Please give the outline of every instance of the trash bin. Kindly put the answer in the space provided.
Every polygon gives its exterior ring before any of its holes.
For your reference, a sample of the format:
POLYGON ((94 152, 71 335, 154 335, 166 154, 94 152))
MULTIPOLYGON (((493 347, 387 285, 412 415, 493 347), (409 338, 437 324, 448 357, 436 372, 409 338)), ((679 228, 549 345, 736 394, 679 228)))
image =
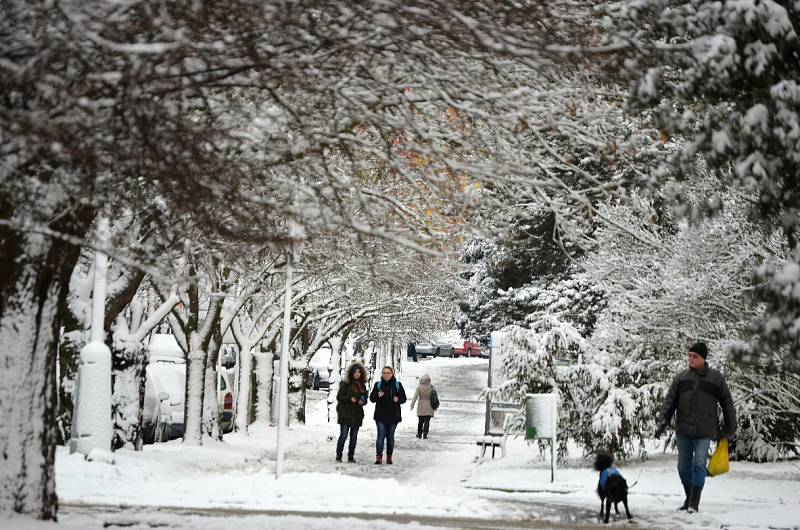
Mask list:
POLYGON ((551 451, 551 482, 553 482, 555 475, 557 430, 558 418, 557 395, 552 393, 547 394, 528 394, 525 401, 526 419, 526 423, 525 436, 527 440, 546 439, 550 439, 551 451))

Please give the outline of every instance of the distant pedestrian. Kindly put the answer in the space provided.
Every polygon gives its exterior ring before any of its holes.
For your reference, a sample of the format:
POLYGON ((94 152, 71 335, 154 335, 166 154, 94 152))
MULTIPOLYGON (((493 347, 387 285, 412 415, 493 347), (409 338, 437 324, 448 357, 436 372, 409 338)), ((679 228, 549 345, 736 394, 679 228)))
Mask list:
POLYGON ((340 427, 340 434, 337 442, 336 455, 336 462, 341 462, 345 443, 349 432, 348 462, 355 463, 354 456, 356 447, 358 431, 363 422, 364 414, 363 408, 367 401, 367 389, 365 382, 366 371, 362 363, 354 361, 349 367, 339 387, 337 394, 337 414, 340 427))
POLYGON ((413 359, 413 362, 418 362, 418 359, 415 344, 413 341, 408 343, 407 350, 407 356, 413 359))
POLYGON ((417 438, 423 438, 427 439, 429 431, 431 418, 434 416, 435 412, 431 403, 431 397, 433 390, 429 374, 423 374, 420 378, 411 402, 411 411, 417 405, 418 426, 417 429, 417 438))
POLYGON ((723 437, 730 438, 734 435, 737 427, 735 411, 732 398, 725 379, 720 372, 709 367, 706 361, 708 350, 704 343, 698 342, 689 348, 688 361, 689 367, 678 374, 673 380, 661 410, 660 424, 655 437, 660 437, 666 430, 673 415, 677 410, 675 426, 678 449, 678 471, 686 496, 683 505, 677 509, 692 512, 699 512, 699 503, 706 476, 707 461, 711 438, 717 438, 719 430, 718 415, 718 405, 722 408, 724 420, 723 437))
POLYGON ((377 426, 376 459, 375 464, 382 464, 384 441, 386 444, 387 464, 393 464, 394 434, 397 426, 401 419, 401 405, 407 401, 405 390, 402 385, 395 377, 394 370, 388 366, 384 366, 381 377, 375 384, 370 394, 370 400, 376 403, 374 417, 377 426))

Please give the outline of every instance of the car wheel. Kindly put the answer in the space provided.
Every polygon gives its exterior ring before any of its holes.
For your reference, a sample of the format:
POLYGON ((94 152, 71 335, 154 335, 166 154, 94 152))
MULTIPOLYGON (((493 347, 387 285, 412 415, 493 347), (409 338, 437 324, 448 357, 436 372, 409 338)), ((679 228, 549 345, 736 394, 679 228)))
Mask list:
POLYGON ((152 423, 145 423, 144 427, 142 430, 142 440, 143 444, 153 444, 155 441, 156 425, 152 423))

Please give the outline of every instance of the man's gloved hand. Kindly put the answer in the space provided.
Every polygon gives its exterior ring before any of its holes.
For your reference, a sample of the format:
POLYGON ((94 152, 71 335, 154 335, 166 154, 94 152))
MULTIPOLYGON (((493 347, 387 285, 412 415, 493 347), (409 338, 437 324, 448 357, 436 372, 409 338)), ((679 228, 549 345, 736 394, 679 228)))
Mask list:
POLYGON ((659 438, 664 435, 665 432, 667 428, 667 424, 662 423, 658 428, 655 433, 655 438, 659 438))

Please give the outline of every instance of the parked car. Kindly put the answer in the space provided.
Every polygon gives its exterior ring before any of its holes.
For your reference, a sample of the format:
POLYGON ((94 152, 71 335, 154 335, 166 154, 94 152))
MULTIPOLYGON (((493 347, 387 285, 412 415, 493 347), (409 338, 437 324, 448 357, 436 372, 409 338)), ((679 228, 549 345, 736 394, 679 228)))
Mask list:
POLYGON ((469 357, 481 357, 481 349, 480 345, 475 342, 468 340, 464 340, 463 342, 459 341, 459 344, 454 345, 452 352, 451 357, 458 357, 462 356, 469 357))
MULTIPOLYGON (((184 405, 186 378, 186 366, 185 355, 172 334, 153 334, 148 345, 148 364, 146 368, 145 403, 143 414, 143 439, 145 443, 164 441, 182 436, 185 430, 184 417, 184 405)), ((223 433, 232 432, 236 403, 231 376, 235 369, 227 369, 223 367, 219 373, 217 397, 221 412, 221 426, 223 433)))
POLYGON ((430 357, 451 356, 453 347, 448 344, 431 342, 429 341, 421 341, 416 344, 416 352, 418 357, 430 357))
POLYGON ((152 377, 147 377, 146 382, 143 412, 142 441, 146 444, 151 444, 157 442, 164 442, 169 440, 171 436, 171 429, 172 417, 169 402, 169 395, 165 392, 158 392, 152 377))
POLYGON ((148 345, 148 364, 146 368, 146 377, 152 384, 151 390, 161 397, 166 394, 169 407, 170 423, 170 438, 176 438, 182 436, 184 431, 184 407, 186 368, 185 355, 172 334, 153 334, 148 345))
POLYGON ((312 357, 308 365, 308 373, 306 383, 306 387, 316 390, 324 389, 328 389, 330 385, 330 366, 332 351, 328 348, 320 348, 312 357))

